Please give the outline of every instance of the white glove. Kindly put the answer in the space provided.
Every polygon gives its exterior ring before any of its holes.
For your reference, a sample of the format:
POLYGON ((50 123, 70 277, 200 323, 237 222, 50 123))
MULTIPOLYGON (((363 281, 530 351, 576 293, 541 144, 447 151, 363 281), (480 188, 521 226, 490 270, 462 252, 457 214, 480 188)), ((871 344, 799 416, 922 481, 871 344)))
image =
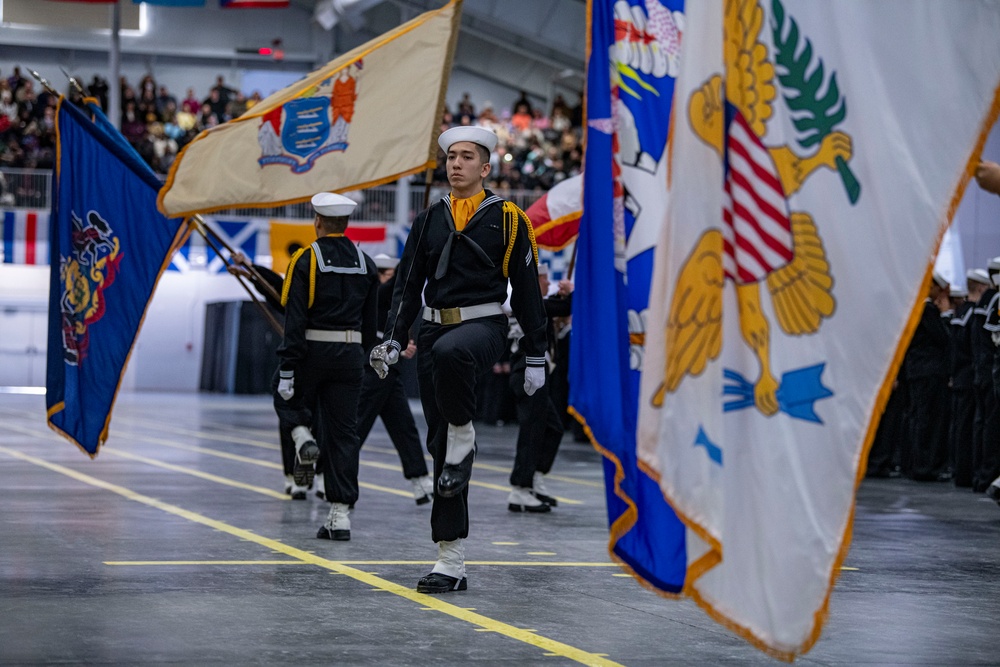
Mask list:
POLYGON ((526 366, 525 371, 524 390, 527 395, 531 396, 540 388, 545 385, 545 376, 544 367, 538 366, 526 366))
POLYGON ((395 346, 388 342, 377 345, 371 350, 369 363, 376 372, 380 379, 384 379, 388 373, 388 366, 397 363, 399 359, 399 351, 395 346))
POLYGON ((281 398, 287 401, 291 399, 294 395, 294 378, 285 378, 279 380, 278 388, 277 391, 281 398))

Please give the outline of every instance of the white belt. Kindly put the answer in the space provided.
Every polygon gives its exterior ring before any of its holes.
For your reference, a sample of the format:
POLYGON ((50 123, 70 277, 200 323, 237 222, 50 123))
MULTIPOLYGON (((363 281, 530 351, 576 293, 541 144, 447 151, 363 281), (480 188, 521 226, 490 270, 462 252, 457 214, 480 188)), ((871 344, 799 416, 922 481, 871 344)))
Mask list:
POLYGON ((496 302, 456 308, 436 309, 429 307, 424 307, 423 319, 436 324, 451 325, 474 319, 503 314, 502 305, 496 302))
POLYGON ((306 340, 320 342, 353 343, 361 344, 362 340, 362 336, 359 331, 351 330, 338 331, 332 330, 325 330, 307 329, 305 333, 306 340))

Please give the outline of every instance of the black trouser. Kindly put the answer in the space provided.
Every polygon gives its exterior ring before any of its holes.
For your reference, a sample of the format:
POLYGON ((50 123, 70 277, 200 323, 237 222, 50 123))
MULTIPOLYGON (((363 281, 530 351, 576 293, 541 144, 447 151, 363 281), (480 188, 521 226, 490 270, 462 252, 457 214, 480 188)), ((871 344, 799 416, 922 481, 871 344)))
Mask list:
POLYGON ((361 392, 358 413, 358 431, 359 441, 363 444, 368 436, 376 418, 380 416, 401 461, 404 477, 410 479, 426 476, 428 472, 418 432, 406 395, 402 379, 398 371, 392 367, 385 379, 379 379, 378 375, 370 366, 366 366, 361 392))
POLYGON ((900 464, 902 447, 909 439, 905 432, 906 414, 908 407, 908 393, 906 383, 899 382, 892 391, 881 418, 869 455, 867 467, 867 475, 887 477, 895 466, 900 464))
POLYGON ((985 490, 1000 473, 1000 415, 998 415, 998 404, 991 381, 976 386, 976 410, 973 430, 973 491, 980 492, 985 490))
POLYGON ((515 364, 511 374, 510 387, 517 400, 519 428, 514 464, 510 478, 510 485, 530 489, 533 485, 533 476, 536 471, 546 474, 550 471, 558 450, 564 430, 560 415, 551 398, 550 385, 550 374, 546 371, 546 383, 530 397, 524 392, 524 383, 525 368, 523 360, 515 364))
MULTIPOLYGON (((473 420, 476 408, 475 389, 478 378, 491 369, 503 353, 508 326, 506 317, 501 315, 477 319, 449 326, 424 322, 420 328, 418 344, 418 374, 421 400, 428 429, 427 444, 434 461, 434 480, 438 479, 442 473, 445 460, 448 424, 463 425, 473 420)), ((468 537, 468 487, 455 496, 446 499, 438 494, 435 482, 435 492, 431 515, 432 538, 434 542, 448 541, 468 537)))
POLYGON ((297 411, 290 406, 286 401, 277 394, 277 388, 279 381, 279 369, 276 367, 272 379, 272 394, 274 398, 274 407, 278 418, 279 438, 284 475, 292 475, 294 471, 295 458, 296 454, 294 442, 291 435, 292 429, 298 425, 294 421, 298 415, 297 411))
POLYGON ((986 382, 976 385, 976 415, 972 425, 972 490, 977 492, 984 491, 1000 472, 997 471, 1000 452, 1000 417, 997 413, 997 399, 993 392, 993 382, 986 382))
POLYGON ((945 471, 947 463, 948 411, 947 376, 927 376, 909 379, 911 407, 908 419, 910 427, 911 459, 912 463, 911 474, 913 479, 921 481, 932 481, 945 471))
POLYGON ((973 455, 973 424, 975 413, 975 390, 971 387, 952 388, 952 406, 950 426, 950 444, 953 461, 953 477, 955 485, 959 487, 972 487, 973 473, 972 459, 973 455))
POLYGON ((326 500, 336 503, 354 504, 358 497, 358 476, 360 445, 357 428, 358 403, 364 367, 330 368, 318 367, 308 359, 295 374, 294 394, 291 400, 285 401, 275 392, 275 410, 281 410, 293 426, 317 424, 312 432, 320 448, 322 461, 317 464, 317 471, 323 472, 326 500))

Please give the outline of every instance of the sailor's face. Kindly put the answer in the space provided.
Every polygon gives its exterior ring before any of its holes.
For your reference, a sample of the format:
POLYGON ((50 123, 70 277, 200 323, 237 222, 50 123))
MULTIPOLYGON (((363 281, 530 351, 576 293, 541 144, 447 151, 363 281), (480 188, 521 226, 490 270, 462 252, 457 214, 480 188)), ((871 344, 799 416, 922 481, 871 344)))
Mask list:
POLYGON ((469 142, 456 142, 449 147, 447 158, 447 173, 449 184, 454 188, 460 189, 479 184, 489 171, 489 163, 482 163, 476 144, 469 142))

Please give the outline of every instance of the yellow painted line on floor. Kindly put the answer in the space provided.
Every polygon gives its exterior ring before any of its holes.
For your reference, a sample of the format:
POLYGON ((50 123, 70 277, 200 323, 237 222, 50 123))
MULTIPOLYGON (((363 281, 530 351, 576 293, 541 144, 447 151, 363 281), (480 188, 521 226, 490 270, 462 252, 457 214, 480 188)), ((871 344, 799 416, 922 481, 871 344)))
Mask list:
POLYGON ((558 555, 554 552, 535 551, 533 552, 527 552, 527 555, 540 556, 553 556, 558 555))
POLYGON ((381 591, 388 592, 457 619, 503 635, 557 655, 588 665, 614 665, 618 664, 581 649, 559 642, 448 603, 432 595, 419 593, 409 588, 280 542, 156 499, 60 465, 33 457, 16 450, 0 447, 0 452, 21 460, 67 476, 89 485, 106 490, 131 500, 208 527, 288 556, 349 577, 381 591))
POLYGON ((496 541, 491 543, 491 544, 499 546, 517 546, 521 543, 515 542, 506 542, 496 541))
POLYGON ((129 453, 116 449, 103 448, 103 452, 108 455, 129 459, 145 464, 188 475, 227 486, 247 490, 284 501, 290 500, 289 496, 283 493, 266 488, 241 482, 187 467, 173 464, 129 453))
MULTIPOLYGON (((225 485, 252 491, 284 501, 291 500, 287 494, 204 472, 191 468, 168 463, 123 451, 106 445, 101 451, 110 455, 131 459, 146 464, 193 476, 225 485)), ((174 448, 201 453, 278 470, 284 469, 280 464, 210 449, 180 444, 172 441, 138 434, 136 439, 174 448)), ((412 492, 405 491, 370 483, 359 481, 359 487, 412 499, 412 492)), ((52 434, 44 431, 29 429, 15 425, 8 425, 7 428, 43 439, 52 434)))
POLYGON ((845 571, 859 571, 859 568, 854 567, 842 566, 841 566, 840 570, 845 571))
MULTIPOLYGON (((241 436, 236 436, 220 433, 189 429, 157 421, 132 417, 124 417, 120 421, 141 425, 145 425, 178 435, 182 435, 204 439, 208 439, 238 444, 244 444, 274 450, 280 450, 280 446, 271 442, 256 440, 241 436)), ((275 435, 277 438, 277 428, 275 428, 275 435)))
MULTIPOLYGON (((220 452, 213 454, 216 450, 185 445, 181 445, 172 441, 147 435, 143 431, 128 431, 133 439, 200 452, 240 461, 259 464, 263 463, 258 459, 220 452)), ((402 472, 401 466, 391 464, 361 460, 359 465, 380 469, 402 472)), ((469 482, 473 486, 509 493, 511 487, 474 480, 469 482)), ((374 490, 386 491, 398 495, 411 498, 413 493, 404 491, 360 483, 359 485, 374 490)), ((223 441, 238 444, 247 444, 253 446, 263 446, 267 443, 231 437, 223 441)), ((197 436, 203 432, 169 427, 165 430, 172 430, 179 434, 197 436)), ((582 505, 584 502, 559 496, 552 496, 562 503, 568 505, 582 505)), ((275 445, 266 445, 267 449, 280 449, 275 445)), ((204 434, 203 440, 214 437, 210 434, 204 434)), ((503 471, 504 469, 492 465, 491 468, 503 471)), ((273 464, 274 468, 281 469, 281 465, 273 464)), ((486 464, 475 464, 486 468, 486 464)), ((108 441, 114 446, 113 439, 108 441)))
POLYGON ((217 565, 235 566, 238 565, 292 565, 301 566, 310 564, 300 560, 209 560, 203 561, 190 560, 186 561, 104 561, 103 564, 109 566, 194 566, 217 565))
MULTIPOLYGON (((115 566, 170 566, 193 565, 301 565, 302 561, 272 560, 175 560, 158 561, 144 560, 142 561, 105 561, 104 565, 115 566)), ((579 568, 594 567, 618 567, 617 563, 607 562, 558 562, 536 561, 467 561, 466 566, 535 567, 575 567, 579 568)), ((430 560, 339 560, 327 559, 340 565, 354 566, 419 565, 433 566, 436 561, 430 560)))
MULTIPOLYGON (((225 452, 208 448, 181 444, 174 441, 137 434, 136 439, 141 441, 165 446, 181 450, 199 453, 276 470, 283 470, 283 466, 277 463, 225 452)), ((359 481, 359 487, 371 490, 378 491, 412 499, 412 492, 410 492, 365 482, 359 481)), ((112 453, 122 453, 117 449, 104 449, 112 453)), ((288 497, 284 494, 280 494, 286 501, 288 497)))

